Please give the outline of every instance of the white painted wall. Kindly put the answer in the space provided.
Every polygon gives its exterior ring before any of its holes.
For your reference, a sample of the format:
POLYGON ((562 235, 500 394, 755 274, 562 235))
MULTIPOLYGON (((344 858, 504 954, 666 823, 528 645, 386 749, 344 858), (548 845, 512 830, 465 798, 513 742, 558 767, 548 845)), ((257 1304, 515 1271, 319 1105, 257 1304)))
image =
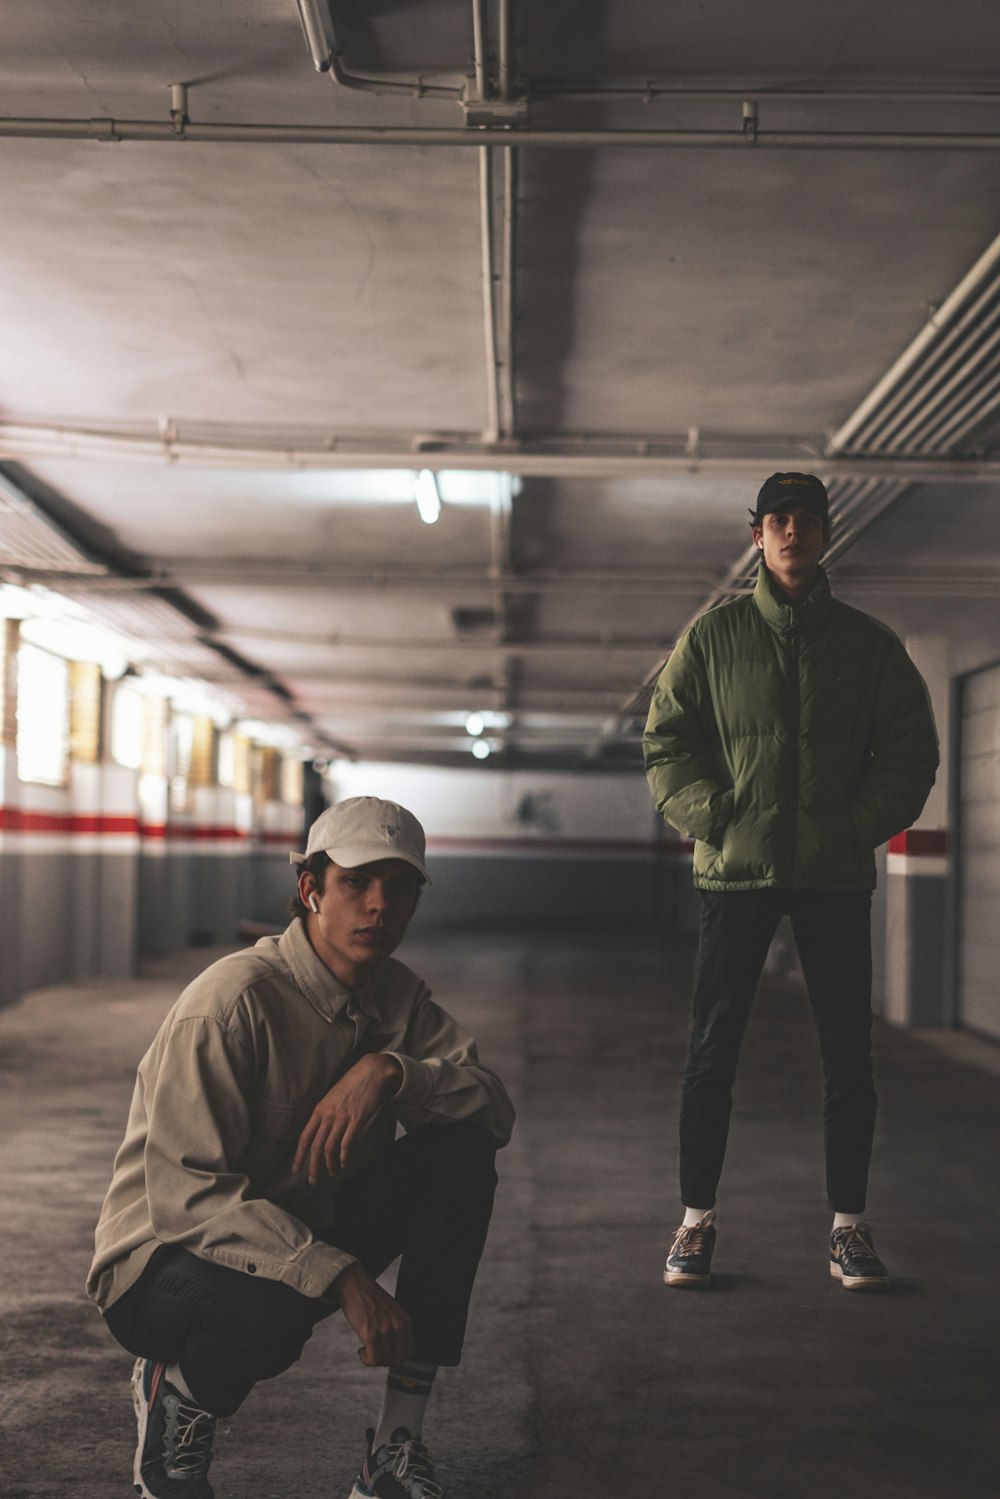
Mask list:
POLYGON ((483 766, 460 774, 447 768, 370 763, 337 762, 331 769, 329 787, 331 801, 358 795, 374 795, 403 804, 421 820, 429 839, 453 837, 492 839, 524 839, 564 841, 650 843, 657 834, 657 820, 641 765, 633 773, 587 774, 495 770, 483 766))

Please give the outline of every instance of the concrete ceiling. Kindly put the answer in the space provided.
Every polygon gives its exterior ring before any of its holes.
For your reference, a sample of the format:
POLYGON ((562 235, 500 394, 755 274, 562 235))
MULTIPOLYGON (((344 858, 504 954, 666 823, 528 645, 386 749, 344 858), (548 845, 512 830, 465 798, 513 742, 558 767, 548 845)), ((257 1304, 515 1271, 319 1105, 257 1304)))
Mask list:
POLYGON ((645 685, 688 620, 708 602, 747 585, 746 505, 774 467, 814 468, 830 481, 841 528, 833 559, 839 591, 904 630, 931 628, 945 596, 963 611, 994 602, 1000 567, 995 491, 1000 468, 1000 291, 995 290, 1000 99, 989 70, 1000 46, 1000 12, 994 4, 847 0, 667 7, 645 0, 524 5, 446 0, 334 5, 321 20, 338 59, 331 73, 313 69, 293 0, 184 0, 165 8, 108 0, 77 9, 17 0, 6 8, 0 159, 3 276, 0 285, 0 564, 7 580, 55 588, 144 646, 147 660, 219 684, 246 712, 293 722, 312 747, 473 767, 464 716, 486 708, 506 716, 491 741, 508 764, 632 763, 645 685), (413 503, 414 474, 438 472, 443 515, 424 526, 413 503))

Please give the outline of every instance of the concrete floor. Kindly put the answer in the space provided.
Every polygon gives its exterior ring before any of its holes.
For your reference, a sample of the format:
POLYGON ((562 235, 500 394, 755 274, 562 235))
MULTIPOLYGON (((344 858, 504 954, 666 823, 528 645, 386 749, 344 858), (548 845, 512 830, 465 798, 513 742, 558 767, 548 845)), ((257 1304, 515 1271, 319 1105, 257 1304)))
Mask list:
MULTIPOLYGON (((991 1499, 1000 1494, 997 1418, 999 1222, 995 1204, 1000 1127, 993 1049, 965 1039, 960 1055, 887 1028, 878 1033, 881 1115, 869 1210, 895 1280, 890 1295, 848 1295, 828 1276, 815 1046, 798 983, 771 979, 758 1000, 742 1068, 722 1200, 716 1283, 708 1294, 667 1290, 660 1279, 663 1248, 675 1221, 675 1111, 685 1044, 689 959, 638 939, 440 935, 409 940, 403 954, 479 1035, 484 1055, 502 1071, 520 1107, 519 1130, 502 1157, 497 1215, 476 1293, 464 1367, 441 1374, 427 1433, 450 1499, 654 1499, 683 1494, 708 1499, 991 1499)), ((77 984, 37 992, 0 1017, 0 1213, 3 1234, 0 1493, 4 1499, 108 1499, 129 1493, 133 1425, 127 1385, 130 1364, 81 1292, 98 1207, 125 1117, 134 1065, 183 981, 214 955, 195 951, 159 965, 141 980, 77 984)), ((335 1499, 348 1493, 382 1381, 357 1363, 350 1331, 331 1318, 293 1371, 257 1390, 216 1444, 217 1499, 335 1499)))

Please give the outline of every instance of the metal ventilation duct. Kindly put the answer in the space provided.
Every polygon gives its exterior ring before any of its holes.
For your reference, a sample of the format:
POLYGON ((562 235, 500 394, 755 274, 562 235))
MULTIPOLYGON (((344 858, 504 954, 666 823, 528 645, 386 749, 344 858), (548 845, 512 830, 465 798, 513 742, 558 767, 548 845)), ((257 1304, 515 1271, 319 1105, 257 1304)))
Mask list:
POLYGON ((103 575, 108 571, 103 565, 93 562, 81 551, 27 498, 19 494, 10 486, 0 480, 0 566, 27 567, 79 574, 103 575))
POLYGON ((989 248, 879 384, 828 444, 827 455, 852 454, 916 456, 941 456, 977 452, 986 433, 995 427, 1000 413, 1000 237, 989 248))

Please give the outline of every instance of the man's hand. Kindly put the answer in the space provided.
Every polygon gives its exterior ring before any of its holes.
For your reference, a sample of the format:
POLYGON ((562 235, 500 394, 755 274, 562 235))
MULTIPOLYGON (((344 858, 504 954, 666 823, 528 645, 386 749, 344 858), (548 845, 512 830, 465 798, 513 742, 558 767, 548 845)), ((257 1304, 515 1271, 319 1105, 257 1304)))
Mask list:
POLYGON ((336 1177, 347 1167, 350 1153, 362 1132, 386 1099, 397 1091, 402 1081, 402 1069, 396 1059, 380 1053, 362 1057, 318 1103, 300 1135, 292 1165, 295 1174, 306 1168, 308 1183, 317 1184, 320 1166, 324 1160, 330 1176, 336 1177))
POLYGON ((330 1293, 339 1299, 341 1308, 348 1323, 362 1340, 358 1355, 363 1364, 370 1367, 391 1366, 401 1363, 411 1357, 413 1344, 411 1322, 408 1314, 364 1269, 359 1262, 354 1262, 336 1277, 329 1288, 330 1293))

